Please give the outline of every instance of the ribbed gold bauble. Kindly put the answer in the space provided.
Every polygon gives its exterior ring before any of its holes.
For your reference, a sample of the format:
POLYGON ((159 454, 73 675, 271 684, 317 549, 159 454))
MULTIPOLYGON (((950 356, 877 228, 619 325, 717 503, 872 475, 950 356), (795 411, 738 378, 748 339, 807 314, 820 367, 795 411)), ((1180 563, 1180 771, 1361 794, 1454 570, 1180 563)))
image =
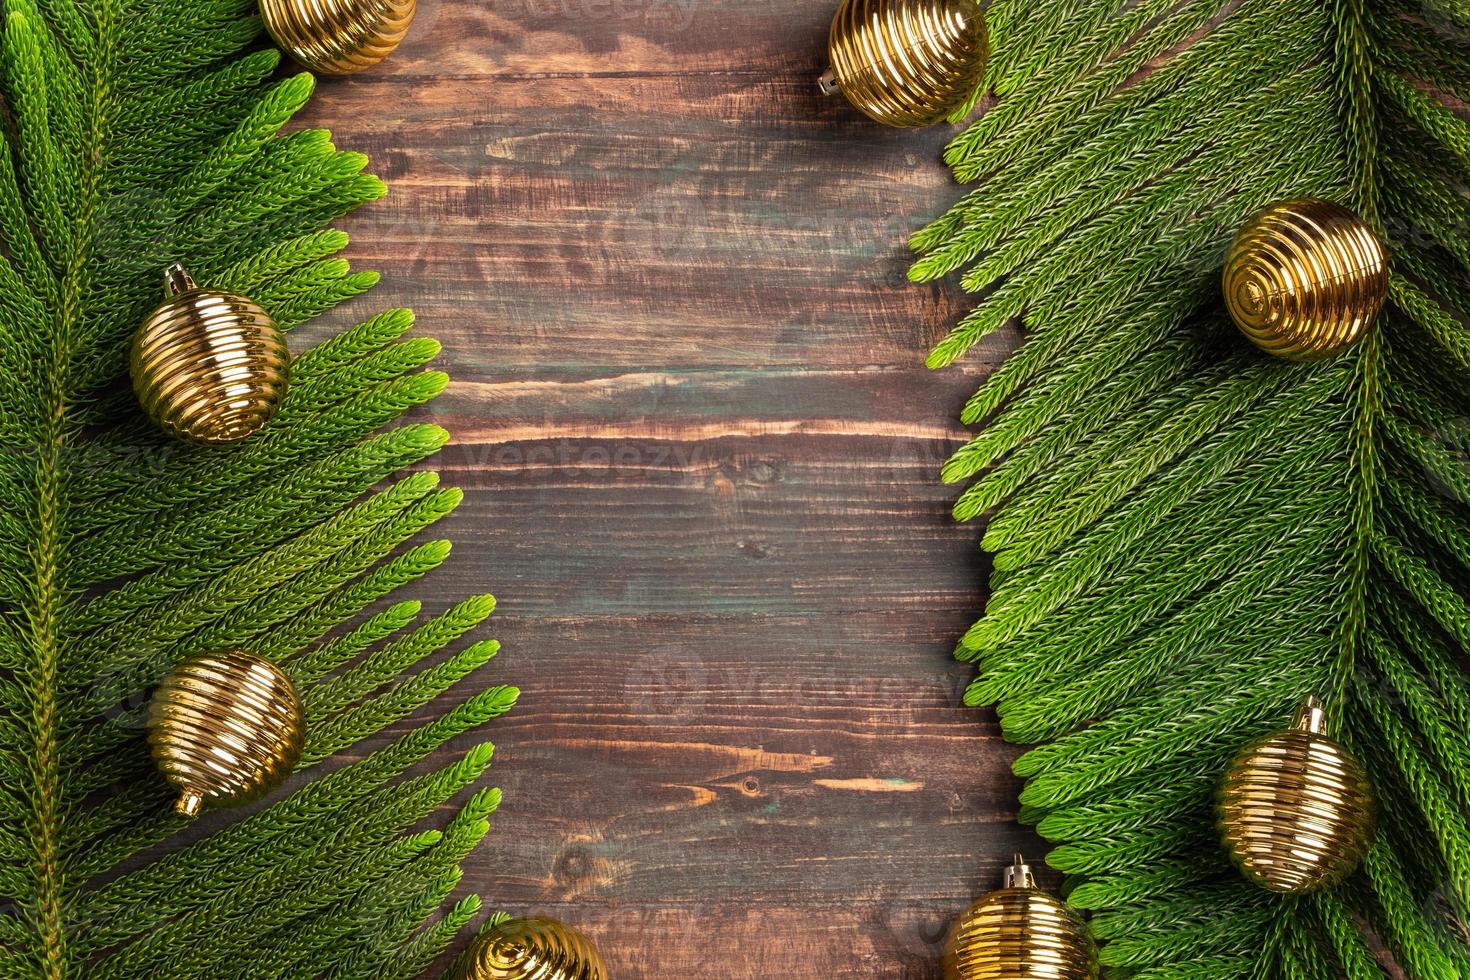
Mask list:
POLYGON ((484 932, 473 941, 460 961, 457 980, 607 980, 608 973, 598 952, 589 940, 577 930, 557 921, 543 918, 523 918, 509 920, 484 932))
POLYGON ((302 66, 322 74, 342 75, 354 73, 374 66, 392 54, 406 35, 416 10, 416 0, 260 0, 261 16, 268 31, 279 46, 302 66))
POLYGON ((166 675, 151 699, 148 718, 149 740, 153 758, 164 776, 181 791, 176 812, 193 818, 205 803, 234 805, 256 799, 274 789, 289 775, 301 755, 304 739, 304 721, 300 702, 289 678, 273 662, 244 651, 234 650, 194 657, 181 663, 166 675))
POLYGON ((1242 750, 1228 768, 1218 794, 1217 817, 1224 844, 1246 877, 1264 888, 1279 893, 1305 893, 1340 882, 1357 867, 1372 841, 1375 818, 1374 794, 1364 769, 1327 735, 1321 701, 1309 697, 1292 729, 1256 740, 1242 750))
POLYGON ((1370 329, 1386 298, 1390 270, 1385 248, 1370 226, 1345 207, 1317 199, 1297 199, 1276 204, 1253 217, 1237 235, 1223 273, 1224 296, 1231 316, 1246 336, 1260 348, 1282 358, 1304 361, 1328 358, 1344 352, 1370 329))
POLYGON ((284 337, 270 316, 248 297, 198 287, 182 267, 174 263, 165 271, 168 298, 150 314, 132 338, 131 371, 134 390, 142 406, 161 428, 174 437, 201 443, 226 443, 241 440, 260 429, 277 413, 289 381, 289 355, 284 337))
POLYGON ((943 960, 944 980, 1094 980, 1099 974, 1096 946, 1083 923, 1060 901, 1038 888, 1030 870, 1020 855, 1015 856, 1014 863, 1005 870, 1003 887, 980 898, 955 923, 947 940, 943 960))
POLYGON ((893 126, 920 127, 940 122, 962 105, 980 83, 989 51, 984 16, 975 0, 843 0, 832 22, 829 37, 830 67, 818 82, 823 92, 830 95, 840 90, 854 106, 878 122, 893 126))

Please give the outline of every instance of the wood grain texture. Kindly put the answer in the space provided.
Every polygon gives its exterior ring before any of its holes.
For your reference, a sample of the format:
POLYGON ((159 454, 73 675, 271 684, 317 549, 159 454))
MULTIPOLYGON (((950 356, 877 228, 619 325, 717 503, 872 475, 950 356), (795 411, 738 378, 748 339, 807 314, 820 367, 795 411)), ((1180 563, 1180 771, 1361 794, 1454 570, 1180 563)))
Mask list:
POLYGON ((392 194, 347 220, 355 264, 384 271, 380 288, 314 330, 389 304, 416 308, 422 332, 442 339, 453 387, 424 413, 455 436, 433 465, 469 494, 447 529, 457 554, 421 591, 437 605, 486 589, 501 599, 492 631, 506 650, 476 684, 515 683, 525 690, 518 710, 487 731, 499 748, 493 779, 507 792, 491 838, 469 862, 464 885, 506 911, 551 913, 584 928, 603 949, 615 978, 937 978, 937 944, 947 921, 993 882, 1006 855, 1036 842, 1011 822, 1018 787, 992 717, 958 703, 968 672, 949 652, 983 601, 978 529, 953 524, 937 466, 964 437, 957 409, 1015 339, 996 336, 961 368, 928 373, 921 355, 967 305, 954 287, 908 285, 906 235, 960 193, 937 158, 947 131, 885 131, 816 92, 831 0, 423 0, 419 22, 400 53, 368 76, 322 82, 304 124, 331 127, 340 146, 368 151, 392 194))

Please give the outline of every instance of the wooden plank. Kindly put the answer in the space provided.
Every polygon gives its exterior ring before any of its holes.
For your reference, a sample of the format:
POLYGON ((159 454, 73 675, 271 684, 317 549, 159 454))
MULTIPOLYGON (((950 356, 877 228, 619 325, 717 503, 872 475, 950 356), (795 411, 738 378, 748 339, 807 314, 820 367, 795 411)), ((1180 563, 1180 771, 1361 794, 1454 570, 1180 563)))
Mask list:
MULTIPOLYGON (((984 600, 978 528, 955 525, 937 466, 967 435, 955 421, 960 404, 1016 340, 994 336, 960 368, 928 373, 921 356, 968 305, 952 286, 908 284, 906 235, 961 194, 937 159, 947 133, 884 131, 815 92, 831 4, 678 0, 499 0, 427 3, 409 44, 377 73, 323 83, 303 122, 332 128, 340 146, 368 151, 392 194, 348 219, 354 263, 385 273, 374 294, 302 332, 303 339, 384 304, 414 306, 423 331, 441 339, 454 385, 419 417, 445 425, 455 438, 433 464, 468 497, 441 530, 456 541, 456 556, 420 590, 436 608, 474 591, 495 591, 503 653, 473 684, 517 683, 524 691, 520 708, 482 734, 498 743, 494 780, 507 794, 492 835, 468 863, 463 888, 512 913, 549 912, 587 929, 619 978, 937 977, 937 944, 950 917, 990 886, 1010 851, 1037 843, 1011 821, 1018 787, 992 717, 959 705, 970 671, 948 654, 984 600)), ((435 711, 471 694, 457 689, 435 711)))
POLYGON ((447 341, 463 381, 510 372, 596 371, 614 367, 789 366, 824 369, 918 364, 918 353, 949 328, 966 304, 951 289, 908 284, 906 237, 958 192, 936 160, 943 133, 879 134, 847 119, 845 140, 799 110, 833 112, 801 78, 760 79, 752 101, 782 110, 744 127, 729 116, 739 106, 718 106, 724 80, 700 76, 691 80, 606 78, 478 82, 495 93, 493 103, 464 105, 462 81, 405 82, 394 78, 342 88, 324 84, 312 121, 330 125, 322 104, 334 99, 403 105, 402 118, 367 112, 335 130, 339 146, 367 151, 392 188, 389 197, 349 219, 357 259, 385 272, 385 293, 419 311, 427 331, 447 341), (494 352, 493 361, 476 363, 475 354, 494 352))

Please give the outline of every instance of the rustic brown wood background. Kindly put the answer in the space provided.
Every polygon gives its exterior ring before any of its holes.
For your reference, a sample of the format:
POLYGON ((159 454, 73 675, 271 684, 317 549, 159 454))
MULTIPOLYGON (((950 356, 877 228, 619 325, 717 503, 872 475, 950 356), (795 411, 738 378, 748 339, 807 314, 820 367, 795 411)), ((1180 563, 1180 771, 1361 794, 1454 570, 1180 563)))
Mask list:
POLYGON ((493 779, 507 794, 491 837, 467 865, 465 884, 498 909, 554 914, 582 927, 600 944, 615 978, 937 978, 938 941, 949 918, 992 884, 1005 855, 1033 840, 1011 822, 1018 787, 991 716, 959 705, 968 670, 949 659, 953 642, 982 604, 984 565, 976 528, 954 525, 937 466, 964 437, 957 409, 1012 340, 1000 337, 956 370, 927 372, 921 355, 966 306, 958 290, 906 283, 906 235, 959 194, 938 158, 948 130, 887 131, 815 91, 834 0, 422 0, 418 23, 401 52, 373 74, 321 84, 304 122, 331 128, 340 147, 366 150, 393 192, 347 220, 355 263, 385 273, 366 306, 412 305, 425 333, 442 339, 454 386, 423 415, 455 435, 434 466, 468 495, 447 529, 457 554, 420 592, 441 604, 486 589, 500 597, 492 628, 505 650, 476 683, 520 685, 521 706, 486 732, 499 746, 493 779))

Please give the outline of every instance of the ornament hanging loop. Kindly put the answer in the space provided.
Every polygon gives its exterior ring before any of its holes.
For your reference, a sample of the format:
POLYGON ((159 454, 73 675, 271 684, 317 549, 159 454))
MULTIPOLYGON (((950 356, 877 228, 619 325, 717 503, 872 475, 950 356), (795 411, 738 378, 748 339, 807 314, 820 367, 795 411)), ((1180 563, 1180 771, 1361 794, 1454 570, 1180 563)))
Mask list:
POLYGON ((184 818, 192 819, 198 815, 202 807, 204 800, 202 794, 193 790, 185 790, 174 805, 175 813, 184 818))
POLYGON ((1327 729, 1325 708, 1322 700, 1315 695, 1308 695, 1300 709, 1294 726, 1297 730, 1318 735, 1327 735, 1327 729))
POLYGON ((1003 875, 1003 887, 1008 889, 1015 888, 1030 889, 1036 887, 1036 882, 1030 867, 1026 862, 1022 854, 1018 852, 1013 855, 1012 864, 1005 869, 1003 875))
POLYGON ((841 88, 837 80, 837 74, 835 68, 829 66, 817 80, 818 88, 822 95, 829 97, 841 93, 841 88))
POLYGON ((175 262, 167 266, 164 274, 166 295, 170 297, 176 297, 196 289, 197 284, 185 267, 181 263, 175 262))

